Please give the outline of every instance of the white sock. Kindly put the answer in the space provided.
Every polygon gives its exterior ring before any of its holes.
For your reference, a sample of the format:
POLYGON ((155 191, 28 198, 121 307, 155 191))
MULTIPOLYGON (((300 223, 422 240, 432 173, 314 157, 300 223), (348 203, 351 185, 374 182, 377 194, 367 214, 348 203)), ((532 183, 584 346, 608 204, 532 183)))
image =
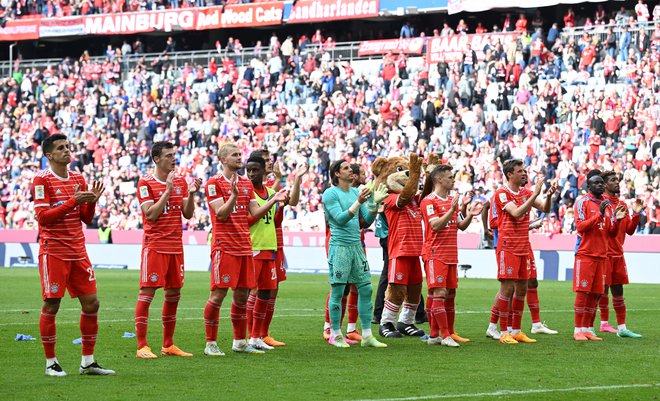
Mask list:
POLYGON ((588 328, 584 327, 582 327, 580 328, 582 332, 587 332, 588 330, 588 328))
POLYGON ((507 331, 511 333, 513 330, 511 326, 507 326, 507 331))
POLYGON ((590 326, 587 330, 591 332, 595 332, 593 325, 591 328, 590 326))
POLYGON ((532 327, 537 328, 542 327, 542 323, 540 322, 535 322, 537 323, 533 323, 532 327))
POLYGON ((331 336, 334 338, 338 336, 342 336, 342 334, 341 329, 337 330, 333 329, 331 329, 331 336))
POLYGON ((331 324, 328 322, 324 322, 324 330, 326 330, 331 328, 331 324))
POLYGON ((608 321, 601 321, 601 325, 609 324, 608 323, 608 321))
POLYGON ((394 323, 397 317, 399 311, 401 307, 400 305, 396 305, 386 300, 385 303, 382 315, 381 321, 381 325, 388 323, 394 323))
POLYGON ((399 322, 409 325, 414 323, 415 315, 417 310, 418 304, 407 303, 405 301, 402 306, 403 309, 399 317, 399 322))
POLYGON ((518 329, 514 330, 513 329, 511 330, 510 331, 512 335, 518 334, 521 330, 518 329))
POLYGON ((347 326, 347 333, 349 333, 355 331, 356 331, 356 323, 348 323, 347 326))
POLYGON ((372 336, 372 332, 371 328, 366 328, 362 330, 362 337, 365 338, 372 336))
POLYGON ((582 332, 582 329, 578 327, 575 327, 574 330, 574 334, 576 334, 582 332))
POLYGON ((91 355, 82 355, 81 366, 86 367, 95 362, 93 354, 91 355))
POLYGON ((503 335, 509 333, 506 331, 501 331, 500 334, 503 335))
POLYGON ((622 331, 627 330, 626 324, 621 324, 617 326, 618 330, 618 331, 622 331))
POLYGON ((489 323, 488 330, 497 330, 498 326, 496 323, 489 323))
POLYGON ((211 342, 207 342, 206 345, 206 346, 213 345, 217 345, 217 342, 215 341, 209 341, 211 342))
POLYGON ((46 369, 55 363, 59 363, 58 362, 57 358, 47 358, 46 361, 46 369))
POLYGON ((244 340, 235 340, 234 338, 232 347, 235 348, 241 348, 245 346, 246 345, 246 341, 244 340))

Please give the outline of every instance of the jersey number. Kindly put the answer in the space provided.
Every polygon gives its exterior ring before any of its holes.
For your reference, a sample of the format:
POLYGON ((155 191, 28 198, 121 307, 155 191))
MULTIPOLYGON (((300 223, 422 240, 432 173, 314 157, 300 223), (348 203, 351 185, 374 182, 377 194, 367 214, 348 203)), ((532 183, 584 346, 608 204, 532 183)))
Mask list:
POLYGON ((85 270, 89 273, 89 276, 88 280, 91 281, 95 281, 95 275, 94 271, 92 267, 90 267, 85 270))

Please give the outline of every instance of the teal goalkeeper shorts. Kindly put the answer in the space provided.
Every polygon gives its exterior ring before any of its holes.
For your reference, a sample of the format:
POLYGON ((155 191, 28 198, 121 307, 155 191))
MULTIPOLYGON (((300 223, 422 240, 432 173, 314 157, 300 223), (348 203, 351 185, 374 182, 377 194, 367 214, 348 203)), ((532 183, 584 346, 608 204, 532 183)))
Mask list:
POLYGON ((338 246, 329 246, 328 262, 329 270, 329 278, 330 284, 343 284, 352 283, 357 284, 365 282, 370 282, 370 272, 365 253, 361 245, 345 246, 338 246))

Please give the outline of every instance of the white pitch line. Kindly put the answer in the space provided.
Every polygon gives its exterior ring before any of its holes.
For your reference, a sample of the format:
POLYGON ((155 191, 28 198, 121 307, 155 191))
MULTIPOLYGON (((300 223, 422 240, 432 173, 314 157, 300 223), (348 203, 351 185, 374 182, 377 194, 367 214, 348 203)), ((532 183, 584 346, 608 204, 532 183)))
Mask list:
MULTIPOLYGON (((295 314, 293 315, 274 315, 274 318, 282 319, 286 318, 303 317, 317 317, 322 316, 317 314, 295 314)), ((40 323, 37 321, 29 321, 26 322, 0 323, 0 327, 7 326, 36 325, 40 323)), ((134 319, 100 319, 97 323, 114 323, 127 322, 134 323, 134 319)), ((198 317, 187 317, 183 318, 179 317, 178 316, 177 321, 200 321, 204 320, 202 316, 198 317)), ((80 324, 79 320, 69 321, 59 321, 59 320, 55 322, 59 325, 62 324, 80 324)), ((153 318, 148 321, 159 322, 162 320, 157 318, 153 318)))
POLYGON ((660 383, 652 384, 628 384, 604 386, 575 387, 567 388, 545 389, 511 390, 500 390, 492 392, 473 393, 451 394, 433 395, 409 397, 354 400, 350 401, 410 401, 425 400, 444 399, 465 398, 492 397, 510 395, 522 395, 561 392, 592 391, 597 391, 619 389, 642 388, 650 388, 660 386, 660 383))

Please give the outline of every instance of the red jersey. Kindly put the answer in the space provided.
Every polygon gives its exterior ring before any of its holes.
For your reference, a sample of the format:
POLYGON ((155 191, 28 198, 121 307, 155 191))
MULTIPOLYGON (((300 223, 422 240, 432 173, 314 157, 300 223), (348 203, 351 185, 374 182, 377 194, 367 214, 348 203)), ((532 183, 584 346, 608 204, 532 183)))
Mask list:
POLYGON ((522 188, 516 193, 511 190, 507 186, 503 186, 494 193, 496 211, 498 214, 498 250, 503 250, 511 253, 515 255, 526 256, 529 252, 529 225, 530 215, 529 211, 517 219, 504 210, 505 206, 512 202, 517 208, 523 204, 532 196, 532 192, 526 188, 522 188))
MULTIPOLYGON (((607 256, 624 256, 623 247, 626 235, 633 235, 639 222, 640 218, 640 214, 635 214, 631 217, 626 212, 626 217, 617 223, 615 231, 608 238, 608 247, 607 256)), ((612 210, 616 210, 619 204, 626 204, 621 202, 618 197, 610 196, 604 193, 603 197, 611 202, 612 210)))
POLYGON ((422 200, 420 206, 423 218, 425 231, 425 239, 423 245, 422 255, 425 260, 433 259, 442 261, 447 264, 458 264, 458 247, 457 243, 458 221, 459 214, 457 209, 453 214, 446 226, 440 231, 433 230, 431 226, 431 221, 441 218, 445 213, 451 209, 453 197, 449 195, 445 200, 438 196, 435 192, 432 192, 422 200))
MULTIPOLYGON (((236 183, 238 190, 238 194, 234 208, 226 220, 222 221, 216 216, 212 216, 212 251, 218 250, 236 256, 252 256, 252 248, 248 220, 249 208, 250 202, 256 202, 254 192, 254 188, 250 180, 244 177, 238 176, 236 183)), ((231 195, 231 182, 222 173, 210 178, 206 185, 206 195, 210 210, 212 210, 211 205, 215 202, 228 199, 231 195)))
POLYGON ((385 215, 389 226, 388 249, 390 258, 395 258, 403 256, 420 256, 422 251, 423 238, 421 213, 419 205, 419 199, 417 195, 408 205, 399 208, 397 205, 398 194, 389 194, 384 202, 385 210, 385 215))
POLYGON ((577 200, 574 209, 576 220, 576 226, 578 234, 575 251, 576 256, 587 256, 593 258, 605 259, 607 256, 608 234, 615 224, 611 206, 606 209, 604 215, 600 215, 600 205, 603 200, 595 198, 591 195, 585 195, 577 200))
POLYGON ((65 179, 58 176, 49 169, 37 173, 33 180, 32 192, 35 213, 37 217, 39 233, 40 254, 47 254, 63 260, 82 260, 87 258, 85 239, 82 228, 81 220, 90 224, 94 214, 95 204, 85 204, 79 205, 74 198, 74 194, 79 191, 87 191, 87 185, 82 175, 76 172, 68 171, 68 177, 65 179))
MULTIPOLYGON (((143 216, 143 225, 144 229, 143 242, 143 248, 149 248, 155 252, 167 254, 179 254, 183 253, 182 235, 182 215, 183 203, 187 198, 187 182, 181 177, 177 175, 174 179, 174 187, 162 212, 155 221, 149 221, 144 213, 143 216)), ((154 176, 149 174, 138 180, 138 188, 137 195, 140 206, 149 203, 156 203, 166 191, 167 183, 159 180, 154 176)))

